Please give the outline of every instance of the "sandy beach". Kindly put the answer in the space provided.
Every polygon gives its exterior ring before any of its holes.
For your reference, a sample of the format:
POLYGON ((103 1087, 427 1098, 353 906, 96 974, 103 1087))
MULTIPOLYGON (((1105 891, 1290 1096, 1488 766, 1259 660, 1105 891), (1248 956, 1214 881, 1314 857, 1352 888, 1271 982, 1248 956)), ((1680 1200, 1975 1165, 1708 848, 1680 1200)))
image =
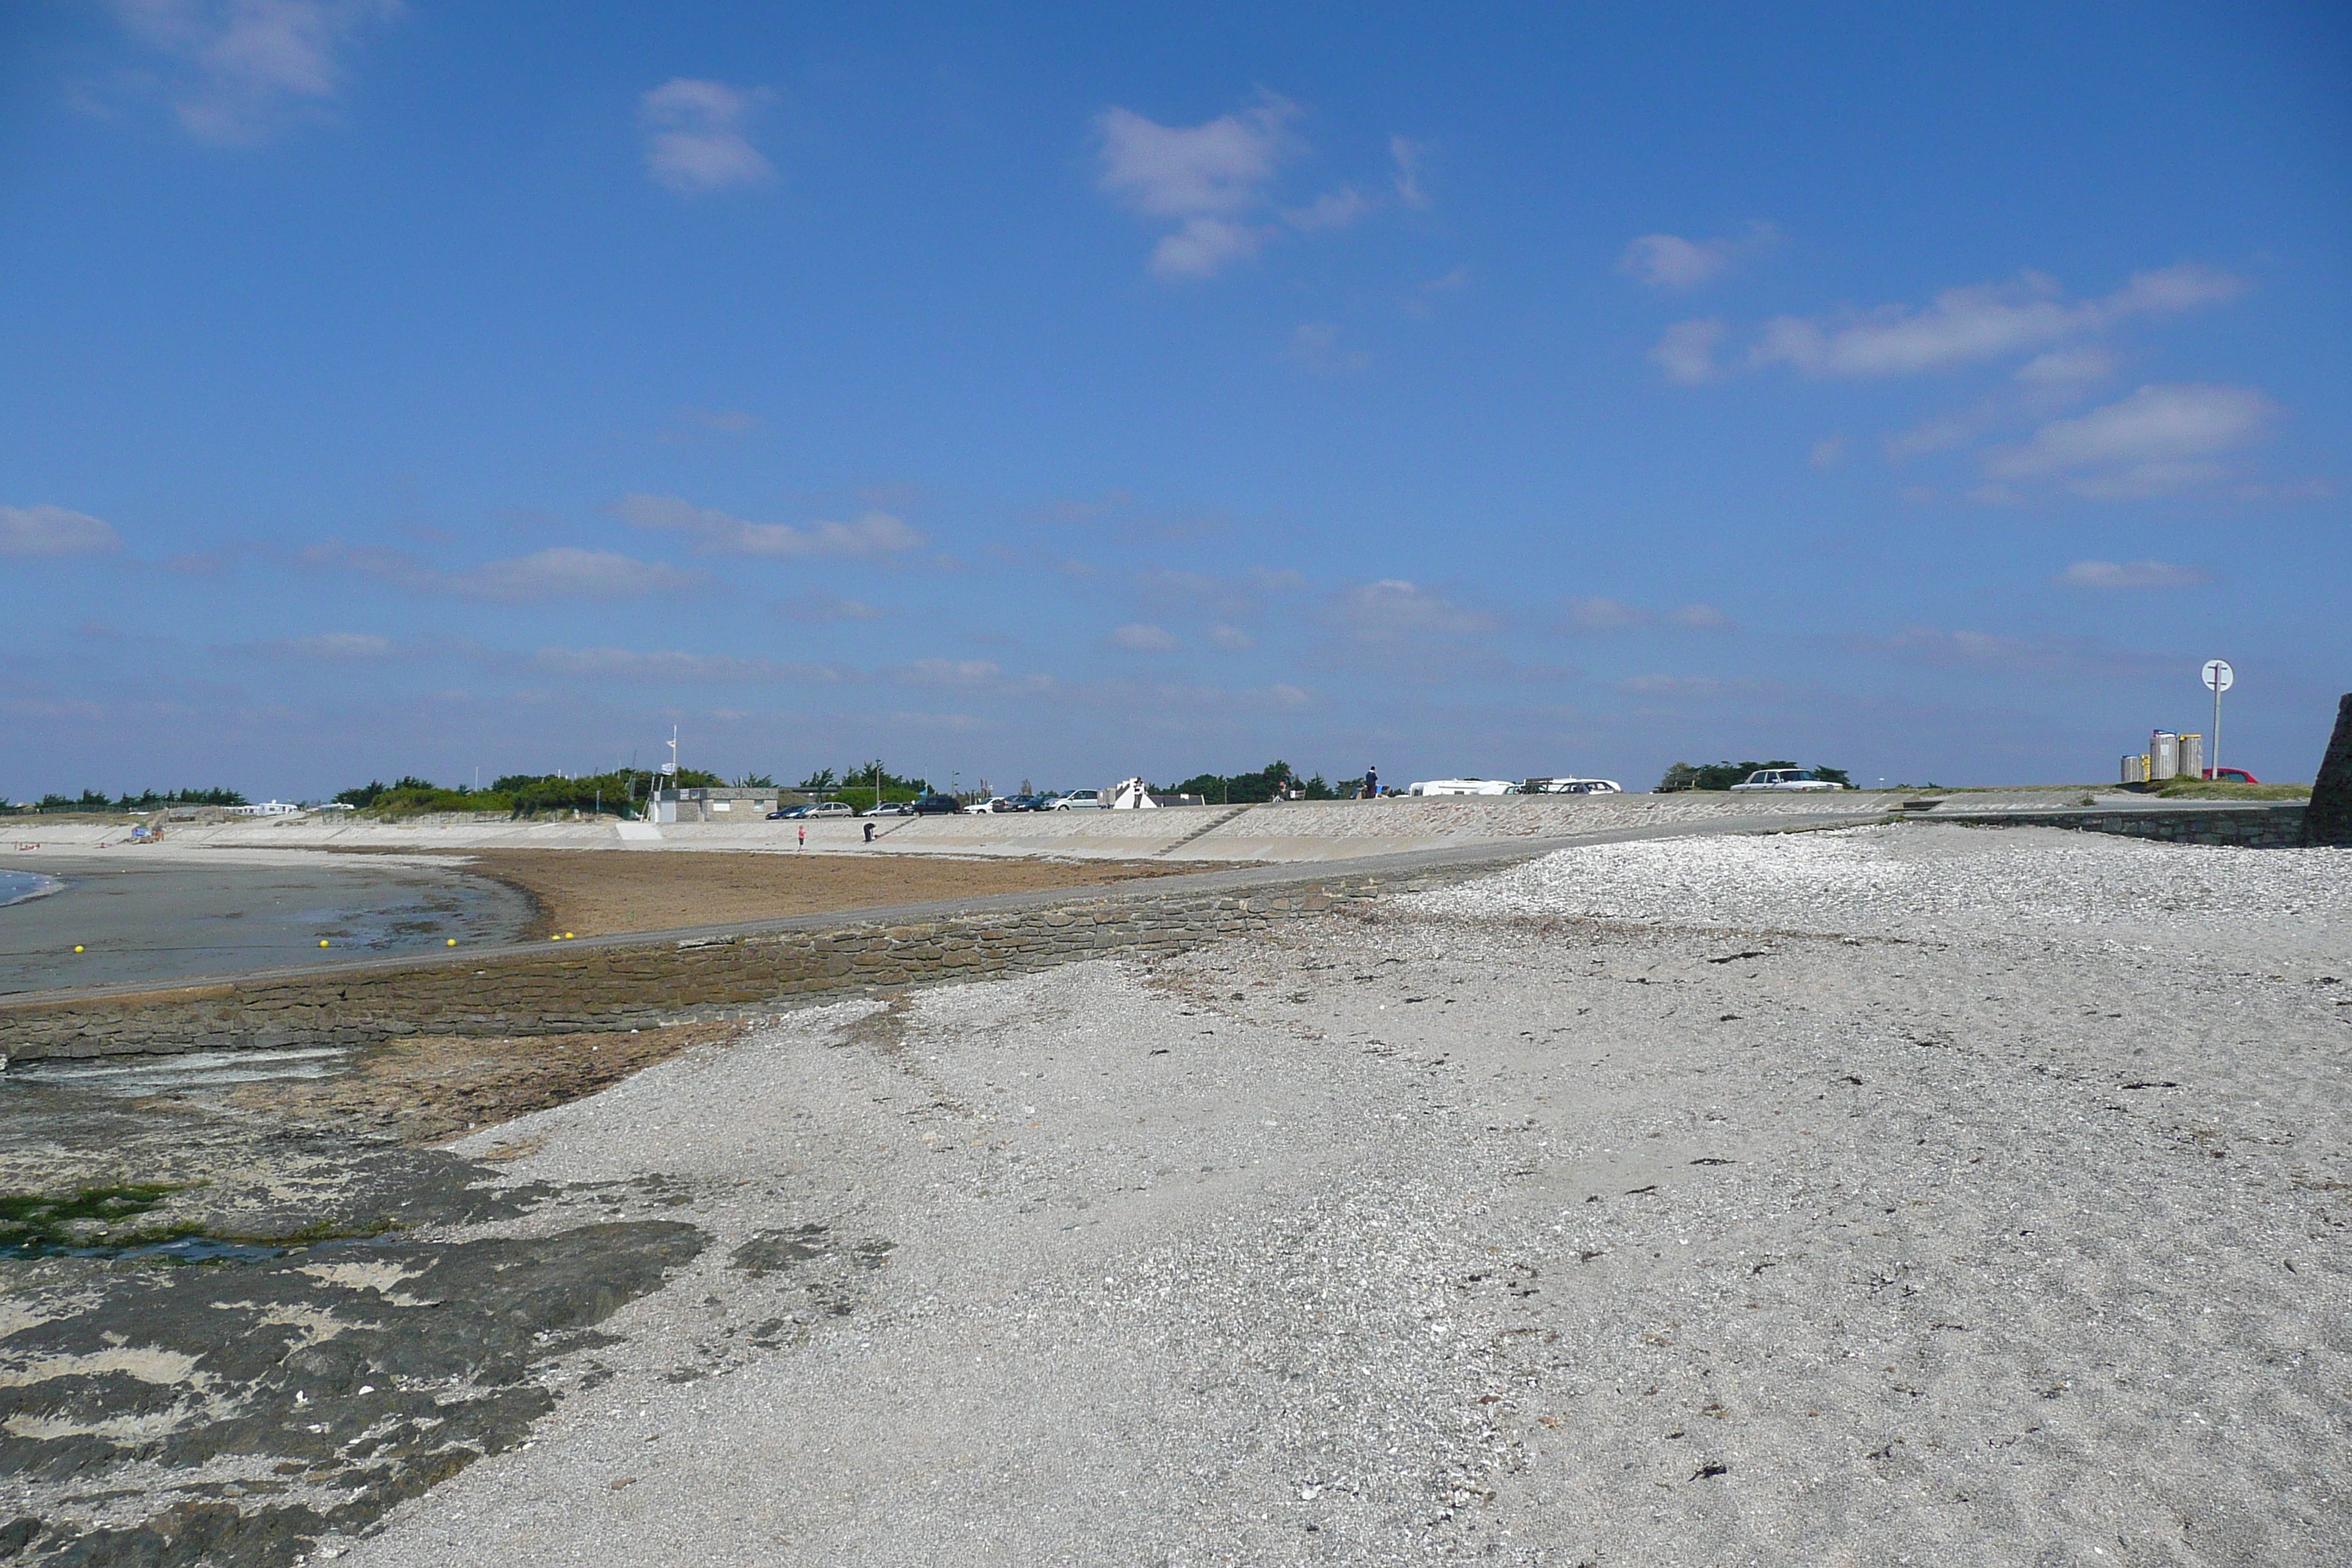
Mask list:
POLYGON ((352 1072, 294 1064, 284 1082, 73 1100, 0 1142, 20 1185, 69 1121, 127 1182, 164 1156, 192 1186, 163 1207, 222 1230, 321 1220, 362 1238, 236 1268, 153 1270, 68 1258, 19 1267, 0 1383, 0 1511, 158 1561, 394 1565, 769 1563, 2314 1564, 2347 1561, 2352 1302, 2352 856, 2186 847, 2044 830, 1905 826, 1588 847, 1254 940, 810 1007, 700 1034, 513 1042, 499 1081, 475 1080, 482 1047, 421 1041, 377 1048, 352 1072), (446 1154, 415 1142, 478 1118, 446 1154), (83 1368, 89 1407, 54 1397, 83 1368))
POLYGON ((2337 852, 2179 850, 2049 834, 1902 830, 1664 847, 1693 871, 1664 910, 1591 914, 1638 846, 1584 851, 1289 943, 1208 951, 1152 974, 1110 963, 810 1013, 498 1131, 480 1143, 539 1141, 510 1178, 563 1187, 660 1178, 712 1243, 672 1284, 609 1321, 623 1342, 555 1375, 568 1394, 534 1440, 404 1508, 357 1563, 2323 1563, 2347 1556, 2347 1071, 2352 863, 2337 852), (1918 916, 1821 897, 1821 859, 1891 882, 1924 854, 1949 893, 1918 916), (2289 957, 2238 910, 2315 894, 2289 957), (2126 942, 2116 888, 2135 886, 2179 942, 2126 942), (2015 919, 2021 871, 2050 850, 2031 920, 2015 919))
POLYGON ((522 889, 536 901, 540 913, 525 931, 526 937, 685 929, 824 912, 1097 884, 1213 869, 1200 863, 964 858, 717 851, 647 854, 489 848, 432 858, 522 889))

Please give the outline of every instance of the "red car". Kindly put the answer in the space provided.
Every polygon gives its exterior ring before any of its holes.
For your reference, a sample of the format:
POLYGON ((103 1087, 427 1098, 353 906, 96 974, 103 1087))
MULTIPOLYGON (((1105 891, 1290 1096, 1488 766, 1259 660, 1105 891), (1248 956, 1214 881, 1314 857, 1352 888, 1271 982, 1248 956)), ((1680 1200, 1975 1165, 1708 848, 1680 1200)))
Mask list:
POLYGON ((2255 784, 2261 782, 2253 776, 2241 768, 2205 769, 2202 775, 2206 780, 2250 784, 2255 784))

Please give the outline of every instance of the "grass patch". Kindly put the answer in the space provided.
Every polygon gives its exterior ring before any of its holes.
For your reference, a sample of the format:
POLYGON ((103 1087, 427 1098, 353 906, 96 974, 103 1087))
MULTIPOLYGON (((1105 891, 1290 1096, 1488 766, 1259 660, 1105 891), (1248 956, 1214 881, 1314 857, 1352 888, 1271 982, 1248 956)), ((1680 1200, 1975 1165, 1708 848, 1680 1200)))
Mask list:
POLYGON ((2312 793, 2309 784, 2242 784, 2238 783, 2177 778, 2164 783, 2157 792, 2160 798, 2273 801, 2307 800, 2312 793))

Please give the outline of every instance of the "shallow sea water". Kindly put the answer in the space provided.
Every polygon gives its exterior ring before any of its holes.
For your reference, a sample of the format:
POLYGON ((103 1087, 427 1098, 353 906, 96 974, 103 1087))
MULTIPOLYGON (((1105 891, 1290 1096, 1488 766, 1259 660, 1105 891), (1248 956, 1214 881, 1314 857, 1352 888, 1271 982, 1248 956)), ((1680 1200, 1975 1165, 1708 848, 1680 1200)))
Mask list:
POLYGON ((21 883, 20 902, 0 901, 0 994, 87 986, 149 984, 393 954, 503 943, 517 939, 535 912, 529 897, 506 884, 452 867, 389 863, 365 857, 242 858, 232 853, 215 860, 143 859, 142 849, 125 848, 105 854, 44 858, 37 871, 22 864, 8 868, 0 900, 21 883), (60 884, 47 896, 21 897, 36 877, 60 884))

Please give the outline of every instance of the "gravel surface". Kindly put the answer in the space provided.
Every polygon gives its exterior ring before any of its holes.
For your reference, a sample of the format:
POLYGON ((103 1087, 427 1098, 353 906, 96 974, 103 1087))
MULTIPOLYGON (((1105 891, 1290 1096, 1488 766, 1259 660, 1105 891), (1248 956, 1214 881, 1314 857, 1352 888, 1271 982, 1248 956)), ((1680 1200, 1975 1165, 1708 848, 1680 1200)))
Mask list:
POLYGON ((1447 916, 1572 915, 1615 921, 1759 927, 1795 931, 2042 942, 2061 936, 2126 946, 2341 958, 2352 950, 2352 855, 2331 849, 2249 851, 2234 847, 2170 845, 2054 828, 1981 828, 1906 824, 1780 837, 1675 839, 1605 845, 1550 856, 1481 882, 1423 897, 1415 907, 1447 916))
POLYGON ((1468 887, 1142 969, 1112 962, 803 1012, 460 1145, 529 1153, 498 1169, 559 1198, 451 1238, 561 1233, 588 1218, 690 1222, 710 1245, 599 1327, 613 1342, 553 1362, 554 1405, 528 1447, 483 1459, 342 1552, 360 1564, 720 1563, 2318 1563, 2351 1561, 2352 1364, 2345 855, 2184 849, 2041 833, 1906 829, 1582 849, 1468 887))

